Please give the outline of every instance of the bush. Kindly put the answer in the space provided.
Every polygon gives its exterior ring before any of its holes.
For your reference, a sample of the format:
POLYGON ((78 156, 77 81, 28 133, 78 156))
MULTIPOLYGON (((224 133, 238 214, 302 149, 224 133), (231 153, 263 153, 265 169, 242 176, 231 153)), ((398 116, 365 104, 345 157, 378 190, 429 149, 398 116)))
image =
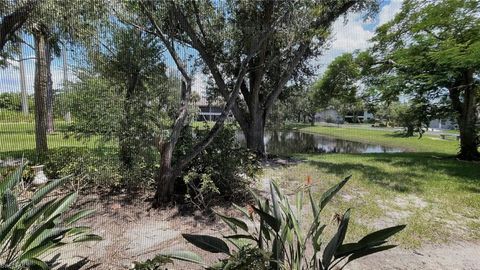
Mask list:
MULTIPOLYGON (((387 244, 389 238, 405 228, 405 224, 384 229, 368 234, 357 242, 351 243, 344 243, 350 218, 350 208, 338 219, 338 227, 332 238, 322 249, 325 228, 328 224, 322 224, 320 216, 323 209, 338 191, 346 184, 350 176, 325 192, 318 202, 312 198, 310 181, 304 186, 299 188, 295 196, 295 203, 291 204, 275 183, 270 183, 270 198, 264 199, 254 194, 256 204, 246 209, 236 206, 243 215, 245 219, 240 219, 217 214, 230 228, 235 234, 224 237, 225 241, 219 238, 207 235, 182 234, 186 240, 199 248, 212 253, 224 253, 228 259, 221 261, 221 265, 236 262, 238 257, 237 255, 245 249, 245 245, 252 245, 260 251, 269 249, 271 255, 268 260, 266 269, 290 269, 294 270, 309 269, 335 269, 340 262, 344 262, 343 266, 356 259, 378 252, 390 249, 396 246, 387 244), (304 205, 304 198, 306 194, 310 204, 312 220, 305 218, 304 205), (254 229, 248 226, 245 220, 253 223, 254 229), (237 250, 232 252, 227 242, 231 244, 237 250)), ((186 260, 193 257, 190 253, 186 258, 180 253, 173 256, 173 258, 186 260)), ((254 267, 250 264, 243 269, 249 269, 254 267)), ((198 263, 202 264, 204 260, 200 258, 198 263)))
POLYGON ((91 149, 83 147, 64 147, 50 150, 45 164, 45 172, 49 178, 57 178, 64 177, 68 175, 73 175, 74 180, 72 182, 82 186, 86 184, 90 184, 102 186, 117 186, 121 184, 122 178, 122 174, 117 156, 113 150, 98 148, 100 149, 91 149))
POLYGON ((16 185, 20 182, 24 169, 23 164, 13 173, 0 182, 1 213, 0 230, 0 247, 2 251, 0 268, 8 270, 19 269, 49 269, 47 263, 42 260, 42 255, 47 254, 58 248, 67 244, 74 244, 80 242, 102 240, 99 236, 89 233, 89 227, 75 225, 78 221, 92 214, 93 210, 81 210, 73 214, 66 214, 77 198, 77 193, 73 192, 61 197, 54 198, 42 204, 42 200, 55 189, 67 182, 67 178, 52 181, 40 188, 28 199, 19 201, 14 193, 16 185))
MULTIPOLYGON (((228 201, 243 200, 247 194, 247 188, 251 182, 249 181, 260 168, 258 161, 255 155, 246 149, 241 147, 236 139, 236 128, 232 125, 226 125, 222 131, 217 135, 210 145, 206 148, 204 152, 195 158, 184 172, 184 177, 177 189, 178 193, 182 194, 186 194, 187 201, 195 205, 203 210, 208 207, 212 203, 219 200, 228 201)), ((187 127, 179 141, 175 156, 180 156, 185 154, 193 147, 195 140, 202 137, 208 132, 208 128, 195 128, 187 127)))

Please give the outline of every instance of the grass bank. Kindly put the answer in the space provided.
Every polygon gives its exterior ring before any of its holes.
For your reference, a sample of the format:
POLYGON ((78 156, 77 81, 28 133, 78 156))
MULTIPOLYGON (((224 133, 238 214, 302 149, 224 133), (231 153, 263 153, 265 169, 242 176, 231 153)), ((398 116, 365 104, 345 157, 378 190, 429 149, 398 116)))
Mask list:
POLYGON ((351 181, 334 201, 326 217, 341 209, 353 208, 353 222, 350 237, 355 238, 371 230, 398 224, 408 224, 407 229, 396 238, 401 245, 409 247, 416 247, 426 242, 444 242, 454 240, 480 240, 480 164, 476 163, 459 161, 453 158, 458 148, 458 142, 441 140, 432 136, 405 138, 394 132, 365 129, 312 126, 296 126, 299 131, 332 136, 344 139, 382 145, 407 148, 411 152, 399 153, 359 154, 295 154, 306 162, 282 168, 272 168, 265 171, 265 176, 278 180, 286 189, 291 189, 309 176, 313 178, 318 190, 318 196, 328 187, 348 175, 352 175, 351 181))

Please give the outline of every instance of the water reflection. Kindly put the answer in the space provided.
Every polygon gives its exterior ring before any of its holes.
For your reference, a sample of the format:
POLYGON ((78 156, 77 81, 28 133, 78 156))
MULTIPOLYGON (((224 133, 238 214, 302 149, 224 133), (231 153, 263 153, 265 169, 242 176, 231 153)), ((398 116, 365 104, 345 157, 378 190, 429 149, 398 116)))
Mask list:
MULTIPOLYGON (((339 139, 315 134, 311 134, 293 131, 271 131, 266 133, 264 140, 266 145, 267 151, 269 154, 285 155, 296 153, 379 153, 402 152, 405 150, 399 148, 387 147, 379 145, 356 142, 339 139)), ((239 141, 244 145, 245 141, 243 134, 239 133, 237 136, 239 141)))

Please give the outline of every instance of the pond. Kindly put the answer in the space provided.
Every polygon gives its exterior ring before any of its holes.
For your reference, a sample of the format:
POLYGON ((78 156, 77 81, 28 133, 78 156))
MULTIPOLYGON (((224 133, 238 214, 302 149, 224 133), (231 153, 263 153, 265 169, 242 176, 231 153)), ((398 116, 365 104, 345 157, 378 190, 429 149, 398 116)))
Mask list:
MULTIPOLYGON (((264 139, 267 149, 267 153, 279 155, 288 155, 296 153, 389 153, 404 152, 405 150, 400 148, 388 147, 380 145, 350 141, 322 135, 306 133, 295 131, 267 131, 264 139)), ((242 133, 240 132, 236 135, 241 144, 245 144, 245 139, 242 133)))

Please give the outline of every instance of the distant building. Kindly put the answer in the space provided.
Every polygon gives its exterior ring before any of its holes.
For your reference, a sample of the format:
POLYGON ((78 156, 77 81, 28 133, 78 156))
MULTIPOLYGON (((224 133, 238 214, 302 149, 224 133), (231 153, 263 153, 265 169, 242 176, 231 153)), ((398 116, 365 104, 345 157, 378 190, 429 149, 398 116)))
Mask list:
POLYGON ((348 113, 347 115, 343 116, 336 110, 332 108, 315 113, 315 122, 339 123, 349 122, 350 123, 362 123, 374 119, 374 115, 366 111, 360 111, 355 113, 348 113))
POLYGON ((221 114, 223 110, 223 106, 220 101, 214 101, 212 102, 208 100, 205 96, 201 96, 199 101, 195 103, 199 110, 198 112, 197 119, 199 121, 216 121, 221 114))
POLYGON ((444 129, 445 130, 451 130, 458 129, 458 125, 457 125, 456 121, 451 120, 447 119, 435 119, 429 122, 429 129, 431 129, 436 130, 434 129, 440 130, 444 129))

